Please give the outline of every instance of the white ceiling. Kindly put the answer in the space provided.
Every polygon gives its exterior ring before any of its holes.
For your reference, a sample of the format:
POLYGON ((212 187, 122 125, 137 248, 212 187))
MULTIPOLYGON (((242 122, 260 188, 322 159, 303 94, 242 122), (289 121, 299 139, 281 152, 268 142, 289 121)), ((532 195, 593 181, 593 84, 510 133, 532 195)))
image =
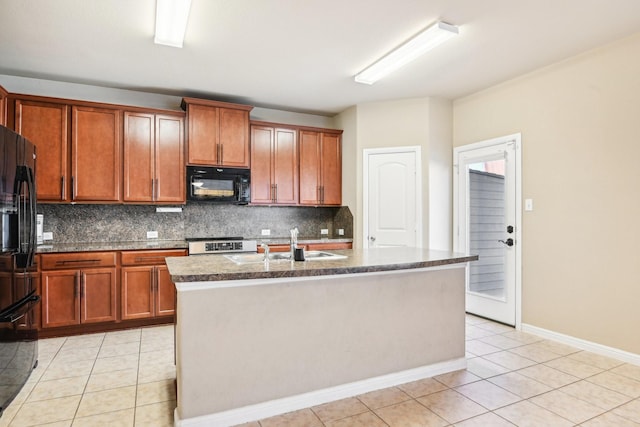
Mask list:
POLYGON ((184 47, 180 49, 154 45, 155 0, 0 0, 0 74, 21 76, 159 93, 205 97, 287 110, 332 115, 358 103, 404 98, 433 96, 456 99, 495 84, 640 31, 640 0, 197 0, 193 0, 184 47), (460 27, 460 35, 372 86, 355 83, 352 75, 438 19, 460 27))

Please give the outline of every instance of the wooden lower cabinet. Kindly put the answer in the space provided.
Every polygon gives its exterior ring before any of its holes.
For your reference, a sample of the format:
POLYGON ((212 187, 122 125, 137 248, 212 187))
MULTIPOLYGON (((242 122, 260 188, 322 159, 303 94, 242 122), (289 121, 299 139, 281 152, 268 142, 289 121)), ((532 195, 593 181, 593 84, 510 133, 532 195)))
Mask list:
POLYGON ((175 315, 175 287, 171 280, 168 270, 164 263, 165 256, 186 256, 186 250, 158 250, 156 251, 130 251, 122 252, 121 287, 121 311, 123 320, 140 319, 175 315))
POLYGON ((42 327, 46 328, 68 326, 91 323, 106 322, 112 322, 117 320, 116 302, 116 267, 75 270, 42 271, 42 327))

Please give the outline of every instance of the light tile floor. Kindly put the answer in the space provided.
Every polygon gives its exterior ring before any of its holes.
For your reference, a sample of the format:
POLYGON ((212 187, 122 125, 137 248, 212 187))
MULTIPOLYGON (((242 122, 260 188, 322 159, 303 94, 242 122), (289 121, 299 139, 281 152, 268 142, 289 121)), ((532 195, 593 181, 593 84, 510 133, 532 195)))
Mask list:
MULTIPOLYGON (((640 367, 577 349, 515 330, 506 326, 467 315, 467 369, 390 388, 242 425, 246 427, 301 426, 310 427, 384 426, 399 427, 424 426, 498 427, 505 426, 640 426, 640 367)), ((66 338, 40 340, 40 362, 24 389, 0 419, 0 426, 172 426, 175 405, 173 351, 173 326, 158 327, 66 338)))
POLYGON ((77 426, 147 426, 154 427, 173 426, 173 412, 176 405, 174 351, 174 329, 172 325, 60 338, 43 339, 39 341, 39 362, 24 388, 5 411, 0 419, 0 426, 48 426, 52 427, 77 426))

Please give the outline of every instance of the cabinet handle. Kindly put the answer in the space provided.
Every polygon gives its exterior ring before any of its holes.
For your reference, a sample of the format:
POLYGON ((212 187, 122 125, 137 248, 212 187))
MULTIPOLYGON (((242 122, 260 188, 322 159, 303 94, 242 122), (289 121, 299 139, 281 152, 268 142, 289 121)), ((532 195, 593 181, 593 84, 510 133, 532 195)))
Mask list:
POLYGON ((56 265, 64 265, 74 263, 98 263, 102 260, 98 259, 85 259, 87 260, 81 259, 77 259, 79 260, 60 260, 56 261, 56 265))
POLYGON ((74 200, 75 198, 74 178, 74 176, 71 176, 71 200, 74 200))
POLYGON ((76 272, 75 276, 74 293, 74 297, 76 298, 79 296, 80 292, 80 272, 76 272))
POLYGON ((65 177, 63 176, 61 176, 61 200, 64 201, 65 199, 66 194, 65 181, 65 177))
POLYGON ((324 186, 321 186, 321 204, 324 204, 325 192, 324 186))
POLYGON ((222 164, 223 164, 223 144, 218 145, 220 146, 220 158, 219 163, 222 164))
POLYGON ((277 184, 274 184, 275 190, 274 204, 275 203, 276 203, 278 199, 278 189, 277 184))
POLYGON ((156 177, 155 182, 155 199, 153 200, 157 201, 159 198, 159 181, 156 177))
POLYGON ((151 193, 151 197, 152 201, 155 201, 155 179, 151 179, 151 186, 152 184, 151 193))

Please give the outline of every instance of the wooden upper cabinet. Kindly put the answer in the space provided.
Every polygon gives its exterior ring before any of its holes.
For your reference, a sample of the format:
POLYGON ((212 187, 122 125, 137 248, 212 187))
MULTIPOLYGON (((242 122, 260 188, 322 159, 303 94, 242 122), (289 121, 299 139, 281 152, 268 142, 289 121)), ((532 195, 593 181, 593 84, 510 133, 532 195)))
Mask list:
POLYGON ((229 167, 248 168, 250 163, 249 150, 249 111, 253 108, 250 106, 190 98, 183 98, 182 107, 187 111, 187 163, 194 165, 225 166, 229 167))
POLYGON ((249 141, 249 111, 225 108, 219 108, 219 137, 220 155, 218 158, 218 163, 223 166, 244 168, 248 168, 250 164, 249 141))
POLYGON ((252 204, 277 204, 294 205, 298 203, 298 169, 297 130, 285 128, 260 125, 252 125, 251 130, 251 168, 252 204))
POLYGON ((182 117, 168 115, 125 112, 124 117, 124 201, 131 202, 160 202, 185 203, 184 150, 184 121, 182 117))
POLYGON ((133 201, 150 202, 154 200, 155 177, 154 165, 155 161, 155 118, 153 114, 124 112, 124 201, 133 201))
POLYGON ((58 202, 70 200, 68 165, 68 141, 69 107, 64 104, 53 103, 16 99, 15 104, 15 130, 36 145, 38 159, 36 177, 37 197, 38 201, 51 202, 58 202))
POLYGON ((186 186, 185 181, 184 139, 184 118, 167 115, 156 115, 156 155, 155 160, 156 182, 156 202, 186 203, 185 190, 186 186))
POLYGON ((271 153, 274 136, 274 128, 263 126, 257 126, 251 125, 251 203, 256 204, 269 204, 274 203, 273 178, 273 167, 271 153))
POLYGON ((342 201, 342 172, 341 149, 341 136, 336 134, 323 133, 321 140, 321 169, 322 197, 321 201, 323 205, 341 205, 342 201))
POLYGON ((341 138, 339 133, 335 133, 305 130, 301 130, 299 144, 300 167, 299 171, 300 177, 300 205, 341 205, 341 138))
POLYGON ((113 109, 72 106, 72 159, 71 163, 72 173, 71 194, 74 201, 85 201, 114 202, 121 201, 122 151, 121 110, 113 109))
POLYGON ((0 86, 0 125, 2 125, 6 126, 7 122, 7 96, 8 94, 4 88, 0 86))

